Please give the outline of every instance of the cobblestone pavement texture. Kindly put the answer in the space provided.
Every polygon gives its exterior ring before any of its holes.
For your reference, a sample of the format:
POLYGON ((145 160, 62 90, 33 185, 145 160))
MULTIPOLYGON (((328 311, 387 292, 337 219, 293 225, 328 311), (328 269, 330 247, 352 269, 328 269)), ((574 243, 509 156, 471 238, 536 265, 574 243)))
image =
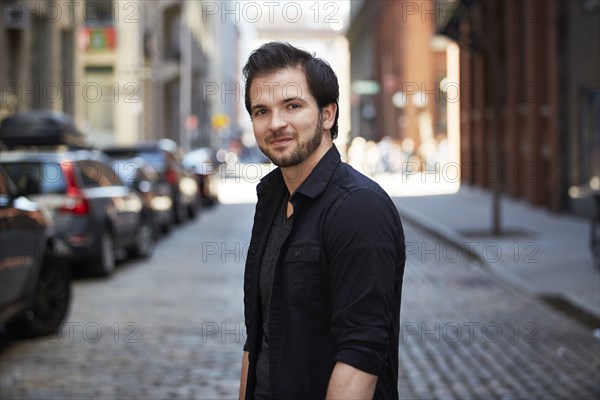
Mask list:
MULTIPOLYGON (((220 205, 203 213, 199 219, 182 227, 160 242, 151 260, 123 263, 111 279, 80 279, 75 282, 73 308, 61 334, 36 340, 12 341, 5 335, 1 337, 0 370, 0 399, 233 399, 237 397, 242 347, 245 336, 242 305, 242 286, 244 259, 251 228, 253 205, 220 205)), ((589 329, 559 312, 504 285, 476 263, 458 256, 443 246, 436 246, 435 239, 406 224, 408 258, 402 303, 399 385, 401 398, 437 399, 597 399, 600 395, 600 344, 589 329)))

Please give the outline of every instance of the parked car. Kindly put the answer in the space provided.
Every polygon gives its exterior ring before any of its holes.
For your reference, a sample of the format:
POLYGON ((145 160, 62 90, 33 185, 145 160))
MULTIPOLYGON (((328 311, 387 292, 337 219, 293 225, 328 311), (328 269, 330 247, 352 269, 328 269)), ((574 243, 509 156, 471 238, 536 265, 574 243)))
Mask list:
POLYGON ((58 257, 52 222, 48 212, 40 205, 18 194, 16 187, 0 166, 0 322, 15 337, 28 338, 51 334, 59 328, 68 313, 71 299, 70 276, 68 268, 62 259, 58 257))
POLYGON ((214 151, 207 147, 203 147, 191 151, 185 154, 182 161, 182 165, 190 172, 196 181, 198 188, 198 194, 201 205, 206 207, 214 205, 218 198, 216 187, 215 176, 217 176, 218 164, 214 151))
POLYGON ((125 186, 109 166, 112 160, 98 150, 66 149, 63 145, 56 147, 41 146, 45 141, 53 146, 74 134, 61 123, 65 120, 44 112, 31 112, 7 118, 0 125, 0 141, 14 147, 9 151, 3 151, 0 162, 17 187, 19 193, 45 206, 50 212, 56 226, 56 238, 65 247, 67 260, 76 262, 86 267, 87 272, 100 276, 110 275, 115 267, 115 255, 122 250, 127 250, 132 256, 149 257, 155 245, 150 212, 146 209, 140 195, 134 190, 125 186), (19 144, 18 135, 21 131, 26 138, 35 138, 35 148, 13 149, 19 144))
POLYGON ((170 194, 173 205, 173 215, 175 223, 181 223, 190 218, 195 218, 197 211, 197 183, 187 173, 179 161, 174 142, 167 140, 162 140, 157 142, 143 143, 131 146, 105 148, 104 152, 116 160, 128 160, 136 157, 140 157, 149 163, 158 173, 160 182, 168 184, 171 190, 170 194))
POLYGON ((174 216, 172 211, 173 205, 171 198, 171 189, 168 183, 161 181, 157 172, 150 164, 140 157, 131 159, 119 160, 114 160, 111 166, 125 185, 136 190, 140 195, 144 202, 146 208, 151 211, 154 230, 156 234, 161 233, 167 233, 174 222, 174 216))

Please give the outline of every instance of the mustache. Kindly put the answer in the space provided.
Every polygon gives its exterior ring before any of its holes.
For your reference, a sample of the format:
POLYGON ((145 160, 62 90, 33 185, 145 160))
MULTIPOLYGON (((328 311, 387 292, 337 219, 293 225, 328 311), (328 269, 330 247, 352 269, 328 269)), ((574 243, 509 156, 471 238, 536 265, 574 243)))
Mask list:
POLYGON ((267 138, 269 142, 274 140, 287 139, 293 139, 297 136, 294 132, 276 131, 267 138))

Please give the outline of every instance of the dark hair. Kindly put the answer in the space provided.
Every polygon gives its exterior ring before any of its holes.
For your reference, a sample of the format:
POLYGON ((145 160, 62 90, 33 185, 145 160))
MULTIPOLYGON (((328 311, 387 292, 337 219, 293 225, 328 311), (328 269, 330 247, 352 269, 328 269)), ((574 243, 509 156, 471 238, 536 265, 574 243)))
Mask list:
MULTIPOLYGON (((332 103, 338 106, 339 88, 337 77, 329 64, 325 61, 307 52, 297 48, 288 43, 278 42, 268 42, 252 52, 243 70, 243 75, 245 79, 245 105, 249 114, 251 109, 250 98, 250 89, 254 79, 286 68, 300 67, 304 72, 311 95, 316 99, 319 110, 332 103)), ((336 107, 335 121, 330 130, 332 139, 337 138, 338 128, 339 107, 336 107)))

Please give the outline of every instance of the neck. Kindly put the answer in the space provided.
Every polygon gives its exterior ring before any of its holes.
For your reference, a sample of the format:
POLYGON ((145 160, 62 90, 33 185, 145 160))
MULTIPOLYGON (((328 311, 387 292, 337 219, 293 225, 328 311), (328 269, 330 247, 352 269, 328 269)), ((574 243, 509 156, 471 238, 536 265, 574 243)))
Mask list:
POLYGON ((333 145, 333 143, 330 139, 329 141, 323 140, 322 144, 305 160, 299 164, 291 167, 281 168, 282 175, 287 188, 291 196, 310 174, 322 158, 333 145))

